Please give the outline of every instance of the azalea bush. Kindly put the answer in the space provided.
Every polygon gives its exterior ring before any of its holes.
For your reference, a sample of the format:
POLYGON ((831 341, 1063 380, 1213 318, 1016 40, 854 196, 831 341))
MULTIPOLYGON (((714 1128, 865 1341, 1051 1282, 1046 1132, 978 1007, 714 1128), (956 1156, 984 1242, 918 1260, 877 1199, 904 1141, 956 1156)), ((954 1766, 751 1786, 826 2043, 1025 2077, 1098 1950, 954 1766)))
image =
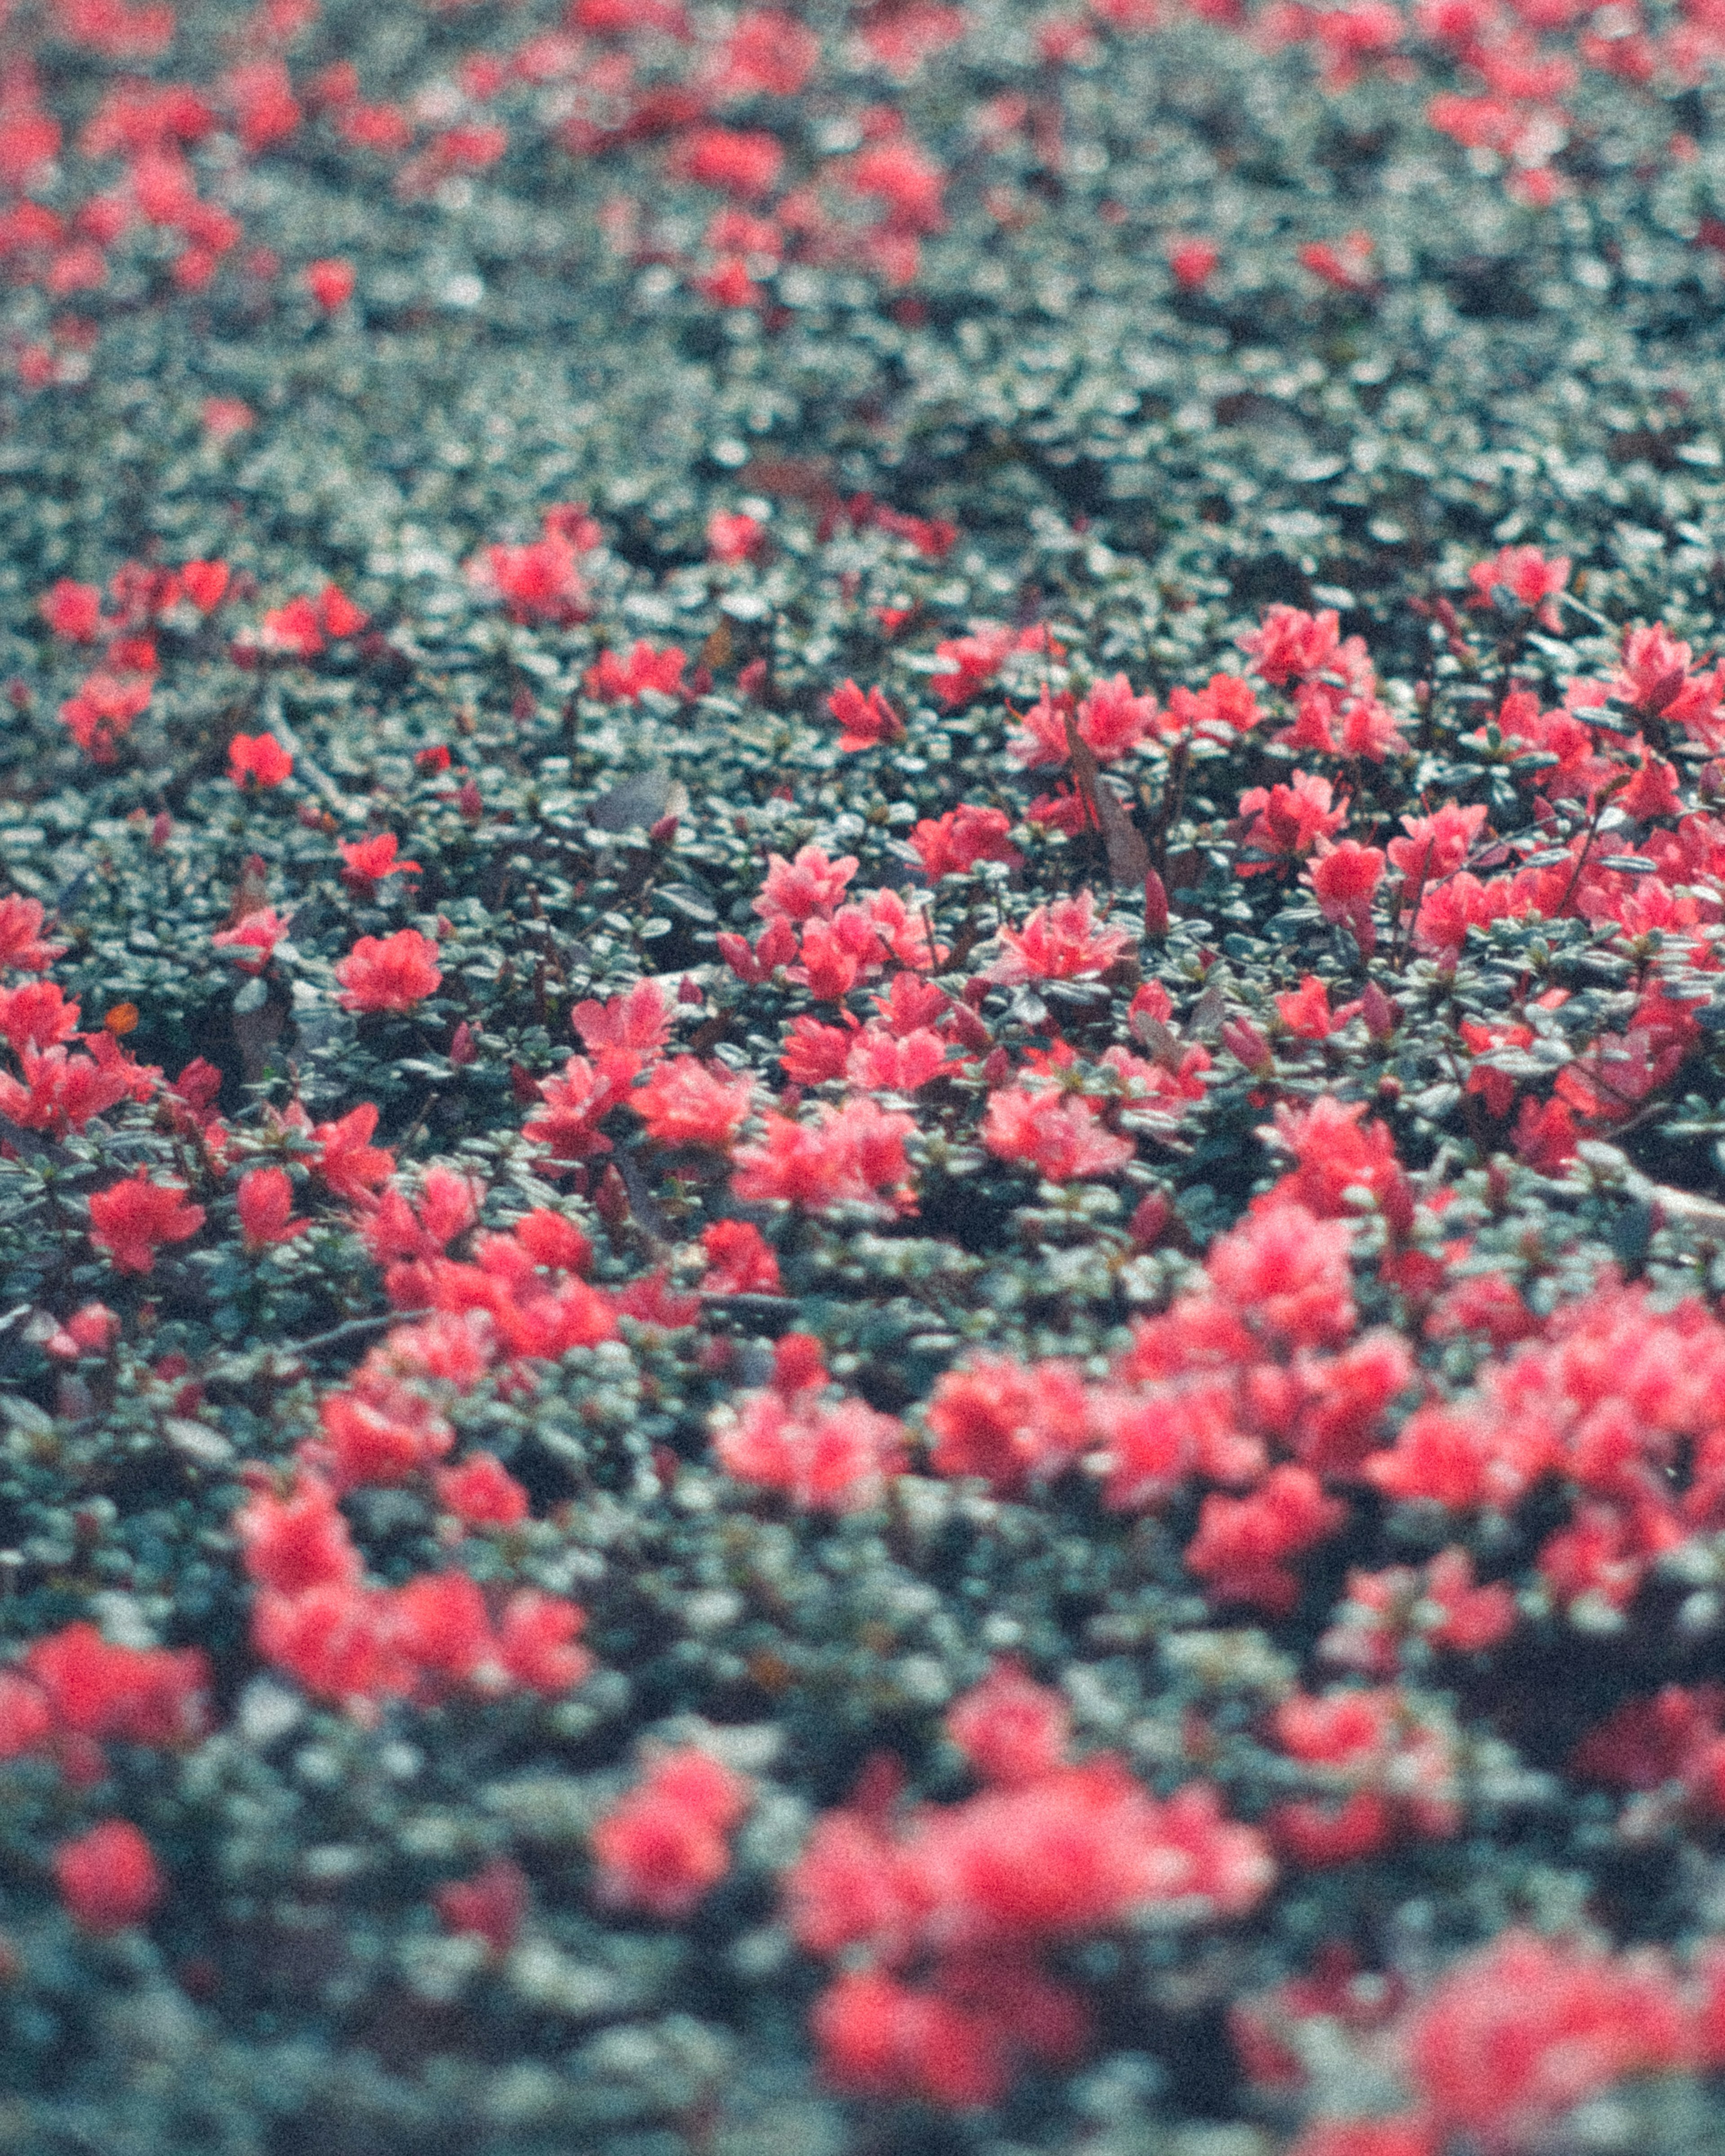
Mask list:
POLYGON ((1725 202, 1717 17, 1708 6, 947 4, 687 9, 676 0, 62 2, 0 25, 0 2141, 24 2151, 1054 2152, 1129 2156, 1471 2156, 1713 2148, 1725 2128, 1725 202))

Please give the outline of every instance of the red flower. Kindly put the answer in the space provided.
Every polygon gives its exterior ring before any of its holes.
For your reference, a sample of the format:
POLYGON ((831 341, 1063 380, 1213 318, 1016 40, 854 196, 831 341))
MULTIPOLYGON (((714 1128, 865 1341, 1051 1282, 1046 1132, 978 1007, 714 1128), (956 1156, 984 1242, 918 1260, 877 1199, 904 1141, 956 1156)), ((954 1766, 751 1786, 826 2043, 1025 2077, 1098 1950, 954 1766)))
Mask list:
POLYGON ((605 650, 583 678, 584 693, 598 701, 614 701, 624 699, 638 702, 643 692, 649 690, 670 697, 687 694, 683 679, 685 655, 680 648, 673 646, 657 650, 644 640, 638 640, 625 660, 612 650, 605 650))
POLYGON ((772 1113, 764 1118, 762 1139, 737 1150, 732 1188, 744 1202, 788 1202, 819 1214, 842 1203, 875 1205, 883 1198, 902 1209, 908 1200, 908 1168, 903 1141, 916 1131, 915 1119, 906 1113, 883 1110, 870 1099, 819 1108, 815 1122, 807 1124, 772 1113))
POLYGON ((157 1250, 161 1245, 186 1240, 196 1235, 206 1219, 203 1208, 188 1203, 182 1184, 155 1184, 141 1168, 134 1176, 90 1195, 91 1245, 107 1254, 117 1270, 145 1275, 152 1270, 157 1250))
POLYGON ((476 1451, 454 1468, 440 1468, 436 1471, 435 1482, 439 1505, 470 1527, 514 1526, 529 1517, 530 1506, 527 1492, 493 1455, 476 1451))
POLYGON ((590 1839, 597 1867, 595 1895, 605 1907, 643 1910, 664 1921, 677 1921, 688 1914, 730 1868, 729 1835, 752 1802, 752 1786, 705 1752, 690 1745, 663 1754, 651 1763, 644 1778, 595 1824, 590 1839))
POLYGON ((208 616, 219 606, 228 588, 231 574, 228 563, 218 561, 193 561, 184 563, 178 573, 187 597, 198 611, 208 616))
POLYGON ((377 884, 394 875, 418 871, 422 865, 415 860, 398 858, 398 839, 393 833, 383 832, 358 841, 337 843, 344 865, 341 878, 345 886, 362 900, 373 896, 377 884))
POLYGON ((758 560, 768 548, 768 536, 766 527, 753 516, 742 512, 715 511, 709 519, 706 530, 709 559, 719 563, 733 564, 749 560, 758 560))
POLYGON ((1315 860, 1308 874, 1325 920, 1346 924, 1353 930, 1363 957, 1369 957, 1375 947, 1375 929, 1370 901, 1384 872, 1385 855, 1380 849, 1344 839, 1315 860))
POLYGON ((932 884, 947 875, 968 873, 979 860, 999 861, 1012 868, 1023 865, 1024 855, 1009 840, 1010 820, 1004 811, 963 803, 936 819, 919 820, 911 832, 910 843, 921 858, 925 875, 932 884))
POLYGON ((333 1194, 357 1203, 385 1180, 394 1168, 394 1155, 388 1150, 370 1145, 380 1113, 375 1103, 362 1103, 341 1119, 316 1125, 310 1134, 321 1147, 316 1164, 319 1175, 333 1194))
POLYGON ((98 1935, 110 1934, 143 1920, 160 1902, 165 1888, 149 1842, 135 1825, 121 1819, 101 1821, 80 1837, 59 1845, 54 1856, 54 1871, 61 1897, 73 1918, 83 1928, 98 1935))
POLYGON ((859 752, 875 746, 893 744, 904 739, 906 731, 903 721, 886 701, 879 686, 870 688, 865 696, 854 680, 847 680, 827 699, 827 710, 843 728, 838 746, 844 752, 859 752))
POLYGON ((305 285, 320 309, 328 315, 337 311, 349 301, 355 288, 356 275, 352 263, 338 258, 326 258, 309 264, 303 274, 305 285))
POLYGON ((783 168, 786 151, 776 136, 760 130, 742 131, 706 126, 687 133, 673 147, 670 165, 674 173, 695 183, 747 200, 756 200, 773 192, 783 168))
POLYGON ((60 578, 46 593, 39 603, 42 617, 54 634, 69 642, 89 644, 95 641, 100 633, 100 593, 98 586, 79 583, 70 579, 60 578))
POLYGON ((13 895, 0 897, 0 967, 32 973, 43 971, 64 952, 66 947, 43 942, 40 934, 46 912, 40 901, 13 895))
POLYGON ((1555 601, 1567 583, 1572 565, 1569 557, 1559 557, 1548 560, 1535 546, 1505 546, 1492 559, 1476 564, 1468 572, 1479 604, 1496 604, 1502 594, 1534 613, 1542 626, 1554 634, 1561 628, 1561 618, 1555 601))
POLYGON ((1060 1182, 1113 1173, 1134 1157, 1132 1140, 1112 1134, 1101 1125, 1096 1109, 1081 1096, 1065 1097, 1005 1087, 992 1094, 980 1132, 985 1146, 997 1158, 1031 1165, 1049 1181, 1060 1182))
POLYGON ((234 927, 213 933, 211 944, 215 949, 233 952, 241 971, 254 975, 262 973, 277 944, 285 937, 290 922, 271 906, 245 914, 234 927))
POLYGON ((1404 2038, 1409 2078, 1443 2128, 1497 2149, 1521 2143, 1580 2101, 1630 2075, 1672 2068, 1683 2062, 1686 2047, 1682 2003, 1668 1964, 1655 1954, 1613 1957, 1513 1930, 1455 1967, 1412 2011, 1404 2038))
POLYGON ((256 737, 235 734, 229 742, 228 778, 236 787, 244 787, 249 783, 261 790, 273 789, 288 779, 293 770, 293 757, 272 735, 267 732, 256 737))
POLYGON ((1271 858, 1239 860, 1238 867, 1242 877, 1263 873, 1277 866, 1276 855, 1289 859, 1303 857, 1342 828, 1347 819, 1346 804, 1333 805, 1333 789, 1329 780, 1294 770, 1288 783, 1248 789, 1240 796, 1240 844, 1248 852, 1271 858))
POLYGON ((468 568, 468 578, 476 588, 502 600, 511 620, 523 625, 540 622, 565 627, 583 618, 588 595, 578 567, 579 552, 598 543, 598 531, 583 514, 553 526, 553 511, 546 517, 544 536, 538 541, 521 546, 492 545, 468 568))
POLYGON ((58 984, 43 981, 28 981, 11 989, 0 989, 0 1033, 15 1050, 49 1048, 70 1039, 79 1029, 80 1014, 79 1004, 67 1001, 58 984))
POLYGON ((359 937, 347 958, 336 964, 334 974, 344 990, 340 998, 342 1007, 355 1013, 407 1013, 437 990, 443 977, 436 964, 437 946, 418 931, 406 927, 385 938, 359 937))
POLYGON ((1201 290, 1214 274, 1220 261, 1219 250, 1210 242, 1199 239, 1189 238, 1174 242, 1169 246, 1167 257, 1171 272, 1182 291, 1192 292, 1201 290))
POLYGON ((449 1932, 481 1938, 495 1957, 506 1956, 516 1939, 530 1904, 530 1887, 526 1875, 510 1858, 498 1857, 467 1879, 450 1881, 436 1890, 431 1899, 439 1917, 449 1932))
POLYGON ((100 670, 87 676, 76 695, 61 705, 59 716, 78 746, 100 764, 115 762, 117 745, 149 703, 152 689, 148 677, 140 674, 110 674, 100 670))
POLYGON ((700 1147, 721 1152, 728 1150, 752 1111, 753 1081, 747 1074, 735 1077, 692 1056, 679 1056, 661 1064, 653 1075, 628 1095, 627 1104, 644 1120, 650 1142, 660 1147, 700 1147))
POLYGON ((704 1230, 700 1240, 709 1265, 701 1284, 703 1293, 716 1295, 752 1294, 777 1296, 783 1291, 777 1256, 754 1225, 738 1220, 720 1220, 704 1230))
POLYGON ((779 1389, 742 1394, 732 1408, 720 1410, 714 1424, 714 1450, 726 1471, 740 1481, 782 1492, 802 1510, 848 1512, 880 1503, 888 1479, 903 1467, 904 1433, 901 1423, 855 1399, 820 1399, 817 1383, 788 1397, 779 1389))
POLYGON ((1091 1439, 1090 1409, 1081 1378, 1067 1364, 1046 1361, 1028 1368, 1004 1357, 983 1357, 947 1372, 937 1382, 924 1414, 935 1441, 932 1463, 937 1473, 952 1476, 980 1476, 997 1496, 1019 1496, 1031 1482, 1051 1479, 1072 1465, 1091 1439))
POLYGON ((294 1239, 309 1229, 309 1220, 292 1218, 293 1188, 286 1171, 276 1166, 253 1170, 241 1178, 237 1193, 239 1218, 246 1250, 254 1254, 274 1244, 294 1239))

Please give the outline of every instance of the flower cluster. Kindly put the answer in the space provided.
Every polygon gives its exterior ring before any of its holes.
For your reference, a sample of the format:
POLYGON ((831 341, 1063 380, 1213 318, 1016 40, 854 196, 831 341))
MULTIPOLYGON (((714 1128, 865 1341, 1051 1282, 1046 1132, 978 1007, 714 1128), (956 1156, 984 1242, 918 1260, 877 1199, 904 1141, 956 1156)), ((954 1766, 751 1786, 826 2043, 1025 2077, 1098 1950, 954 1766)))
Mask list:
POLYGON ((812 2024, 827 2076, 843 2091, 879 2097, 911 2096, 960 2109, 996 2102, 1024 2062, 1070 2067, 1090 2043, 1090 2018, 1080 1992, 1047 1971, 1044 1957, 1060 1943, 1120 1928, 1149 1915, 1192 1923, 1240 1916, 1268 1891, 1274 1869, 1260 1835, 1225 1818, 1211 1789, 1196 1784, 1158 1803, 1109 1754, 1069 1764, 1064 1702, 1013 1665, 1004 1664, 949 1710, 945 1727, 983 1787, 955 1805, 901 1805, 896 1763, 884 1756, 872 1763, 846 1805, 820 1818, 783 1884, 790 1929, 807 1953, 851 1964, 816 2003, 812 2024))

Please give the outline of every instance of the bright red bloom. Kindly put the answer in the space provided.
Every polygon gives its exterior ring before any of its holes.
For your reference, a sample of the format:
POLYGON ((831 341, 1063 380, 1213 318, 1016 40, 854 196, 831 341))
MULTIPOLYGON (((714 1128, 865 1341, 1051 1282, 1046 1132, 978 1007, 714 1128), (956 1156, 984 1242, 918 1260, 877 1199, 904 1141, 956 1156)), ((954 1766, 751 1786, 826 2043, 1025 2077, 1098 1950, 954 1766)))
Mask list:
POLYGON ((150 702, 152 685, 146 675, 133 673, 110 674, 104 670, 88 675, 75 696, 61 705, 59 716, 78 746, 100 764, 115 762, 118 744, 150 702))
POLYGON ((1073 1464, 1091 1439, 1089 1406, 1079 1375, 1066 1364, 1046 1361, 1029 1368, 1005 1358, 983 1356, 944 1373, 936 1383, 924 1414, 935 1441, 932 1465, 942 1476, 982 1476, 997 1496, 1019 1496, 1031 1483, 1052 1479, 1073 1464))
POLYGON ((340 999, 344 1009, 355 1012, 405 1014, 436 991, 444 977, 436 964, 437 946, 418 931, 406 927, 385 938, 359 937, 348 955, 333 969, 343 991, 340 999))
POLYGON ((492 1454, 476 1451, 455 1467, 438 1469, 434 1478, 440 1506, 469 1527, 515 1526, 530 1517, 528 1493, 492 1454))
POLYGON ((765 921, 783 919, 798 925, 812 918, 829 919, 856 872, 860 862, 852 855, 831 861, 821 849, 811 844, 803 846, 791 861, 777 854, 769 855, 768 873, 761 892, 752 902, 752 910, 765 921))
POLYGON ((11 989, 0 989, 0 1034, 14 1050, 49 1048, 71 1039, 78 1031, 80 1020, 80 1004, 68 1001, 57 984, 44 981, 28 981, 11 989))
POLYGON ((229 740, 228 776, 231 783, 242 788, 249 783, 261 790, 270 790, 284 783, 293 773, 293 758, 286 749, 270 732, 252 737, 237 733, 229 740))
POLYGON ((286 1171, 278 1167, 267 1167, 251 1171, 242 1178, 236 1193, 239 1222, 246 1249, 254 1254, 274 1244, 291 1240, 309 1230, 310 1221, 292 1217, 293 1188, 286 1171))
POLYGON ((341 878, 346 886, 363 900, 372 896, 379 883, 395 875, 418 872, 422 865, 416 860, 398 857, 398 841, 394 833, 382 832, 357 841, 338 842, 337 849, 344 863, 341 878))
POLYGON ((330 1486, 316 1476, 300 1474, 285 1498, 258 1491, 234 1517, 234 1527, 243 1550, 247 1574, 255 1585, 282 1597, 296 1597, 317 1586, 352 1586, 361 1578, 361 1561, 330 1486))
POLYGON ((1220 251, 1211 243, 1202 239, 1189 238, 1174 242, 1168 247, 1167 257, 1170 270, 1181 290, 1193 293, 1203 290, 1220 263, 1220 251))
POLYGON ((578 568, 579 554, 598 544, 599 531, 579 505, 570 505, 566 512, 547 511, 541 540, 520 546, 493 545, 467 567, 468 580, 481 591, 503 601, 511 619, 522 625, 542 622, 564 627, 581 619, 587 608, 587 590, 578 568))
POLYGON ((1113 1173, 1134 1157, 1133 1141, 1111 1132, 1102 1126, 1095 1106, 1081 1096, 1065 1097, 1015 1088, 1003 1088, 991 1094, 980 1133, 985 1147, 998 1158, 1030 1165, 1048 1181, 1062 1182, 1113 1173))
POLYGON ((764 1117, 762 1139, 737 1149, 732 1188, 746 1202, 788 1202, 817 1214, 845 1203, 878 1205, 883 1199, 902 1209, 908 1201, 909 1170, 903 1141, 917 1129, 914 1118, 901 1111, 883 1110, 870 1099, 819 1107, 814 1122, 799 1122, 774 1113, 764 1117))
POLYGON ((865 696, 855 681, 848 679, 827 700, 827 709, 842 728, 839 746, 842 752, 859 752, 878 745, 891 745, 905 738, 905 723, 887 701, 879 687, 871 687, 865 696))
POLYGON ((1019 1788, 1065 1766, 1070 1733, 1070 1712, 1060 1694, 1031 1680, 1020 1661, 1011 1657, 996 1661, 988 1677, 962 1696, 948 1711, 944 1725, 948 1738, 964 1755, 980 1781, 992 1787, 1019 1788))
POLYGON ((341 1118, 315 1126, 311 1134, 321 1148, 316 1164, 317 1173, 334 1195, 357 1203, 389 1176, 395 1164, 392 1152, 370 1144, 380 1113, 375 1103, 362 1103, 341 1118))
POLYGON ((78 1838, 61 1844, 54 1852, 54 1870, 59 1892, 69 1914, 81 1928, 98 1935, 110 1934, 142 1921, 159 1903, 166 1889, 150 1845, 140 1830, 128 1820, 111 1820, 100 1822, 78 1838))
POLYGON ((207 616, 216 611, 227 593, 232 575, 228 564, 220 561, 193 561, 183 563, 178 574, 186 595, 198 612, 207 616))
POLYGON ((1420 2098, 1445 2131, 1476 2136, 1482 2147, 1496 2150, 1518 2145, 1582 2100, 1630 2075, 1672 2068, 1684 2062, 1688 2046, 1683 2005, 1668 1964, 1657 1954, 1609 1956, 1513 1930, 1453 1968, 1412 2011, 1403 2039, 1408 2075, 1420 2098))
POLYGON ((1220 1602, 1249 1604, 1276 1616, 1286 1615, 1298 1599, 1301 1581, 1289 1563, 1335 1532, 1348 1517, 1346 1503, 1326 1496, 1317 1476, 1304 1468, 1284 1465, 1273 1469, 1256 1491, 1238 1500, 1216 1493, 1204 1498, 1200 1507, 1198 1532, 1184 1553, 1187 1568, 1205 1581, 1210 1594, 1220 1602))
POLYGON ((704 1229, 701 1240, 709 1265, 701 1284, 702 1293, 718 1295, 747 1294, 778 1296, 783 1290, 777 1256, 753 1224, 735 1220, 721 1220, 704 1229))
POLYGON ((706 531, 709 559, 726 565, 760 559, 769 547, 768 528, 752 516, 742 512, 715 511, 709 518, 706 531))
POLYGON ((638 640, 624 660, 614 650, 606 649, 583 678, 584 693, 598 701, 614 701, 624 699, 638 702, 643 691, 649 690, 667 696, 680 696, 688 693, 682 675, 686 660, 682 649, 674 646, 656 649, 644 640, 638 640))
POLYGON ((11 894, 0 897, 0 967, 31 973, 41 972, 64 954, 66 946, 49 943, 40 938, 46 911, 39 901, 11 894))
POLYGON ((919 820, 911 832, 910 843, 922 859, 924 872, 932 884, 949 875, 968 873, 979 860, 998 861, 1013 868, 1023 865, 1024 855, 1009 840, 1010 819, 1004 811, 963 803, 937 819, 919 820))
POLYGON ((691 131, 672 147, 670 167, 677 176, 743 200, 757 200, 773 192, 783 167, 785 151, 778 137, 763 131, 707 126, 691 131))
POLYGON ((287 934, 290 922, 271 906, 245 914, 234 927, 215 932, 211 938, 213 948, 232 953, 242 973, 256 975, 263 971, 278 944, 287 934))
POLYGON ((203 1208, 188 1203, 184 1186, 176 1183, 156 1184, 141 1168, 134 1176, 90 1195, 91 1245, 106 1254, 117 1271, 141 1274, 152 1270, 157 1250, 163 1245, 186 1240, 197 1234, 206 1217, 203 1208))

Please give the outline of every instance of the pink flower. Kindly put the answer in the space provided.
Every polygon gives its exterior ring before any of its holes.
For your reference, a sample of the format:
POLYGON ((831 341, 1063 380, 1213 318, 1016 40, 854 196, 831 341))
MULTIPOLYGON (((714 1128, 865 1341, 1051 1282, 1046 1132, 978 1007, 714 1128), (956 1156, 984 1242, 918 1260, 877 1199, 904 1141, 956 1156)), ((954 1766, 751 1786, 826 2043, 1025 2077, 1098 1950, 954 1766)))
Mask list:
POLYGON ((848 1512, 880 1503, 890 1477, 903 1470, 905 1435, 901 1423, 853 1398, 821 1399, 817 1388, 809 1388, 788 1399, 777 1389, 747 1394, 715 1419, 713 1450, 725 1470, 738 1481, 783 1493, 801 1510, 848 1512))
POLYGON ((715 511, 709 519, 706 531, 709 559, 726 565, 759 558, 768 548, 768 538, 766 527, 754 517, 743 512, 715 511))
POLYGON ((919 820, 911 832, 910 844, 921 858, 926 876, 932 884, 946 875, 967 873, 980 860, 999 861, 1012 868, 1023 865, 1024 855, 1009 840, 1010 819, 1003 810, 963 803, 937 819, 919 820))
POLYGON ((1052 1182, 1111 1174, 1134 1157, 1133 1142, 1110 1132, 1101 1124, 1095 1109, 1083 1099, 1004 1088, 992 1093, 981 1133, 985 1147, 999 1159, 1025 1163, 1052 1182))
POLYGON ((1492 559, 1476 564, 1468 572, 1479 604, 1494 604, 1500 592, 1532 613, 1543 628, 1555 633, 1562 624, 1556 601, 1567 583, 1571 567, 1570 557, 1560 557, 1547 559, 1535 546, 1505 546, 1492 559))
POLYGON ((1016 985, 1040 980, 1076 978, 1105 973, 1127 949, 1133 940, 1129 932, 1100 927, 1094 919, 1094 896, 1087 889, 1076 896, 1035 908, 1019 930, 1002 927, 998 937, 1005 953, 988 969, 983 978, 1003 985, 1016 985))
POLYGON ((443 978, 436 964, 437 946, 417 930, 404 928, 385 938, 359 937, 347 958, 336 964, 334 973, 343 991, 340 999, 343 1008, 354 1012, 405 1014, 435 992, 443 978))
POLYGON ((649 690, 664 696, 680 696, 688 694, 682 677, 686 656, 680 648, 671 646, 657 650, 643 640, 638 640, 625 660, 608 649, 583 677, 584 693, 601 701, 639 701, 643 692, 649 690))
POLYGON ((814 1122, 800 1122, 775 1113, 764 1117, 762 1139, 738 1149, 732 1185, 736 1195, 746 1202, 790 1202, 814 1214, 843 1204, 878 1204, 884 1199, 902 1209, 909 1204, 908 1168, 903 1142, 917 1128, 913 1116, 901 1111, 884 1110, 870 1099, 819 1107, 814 1122))

